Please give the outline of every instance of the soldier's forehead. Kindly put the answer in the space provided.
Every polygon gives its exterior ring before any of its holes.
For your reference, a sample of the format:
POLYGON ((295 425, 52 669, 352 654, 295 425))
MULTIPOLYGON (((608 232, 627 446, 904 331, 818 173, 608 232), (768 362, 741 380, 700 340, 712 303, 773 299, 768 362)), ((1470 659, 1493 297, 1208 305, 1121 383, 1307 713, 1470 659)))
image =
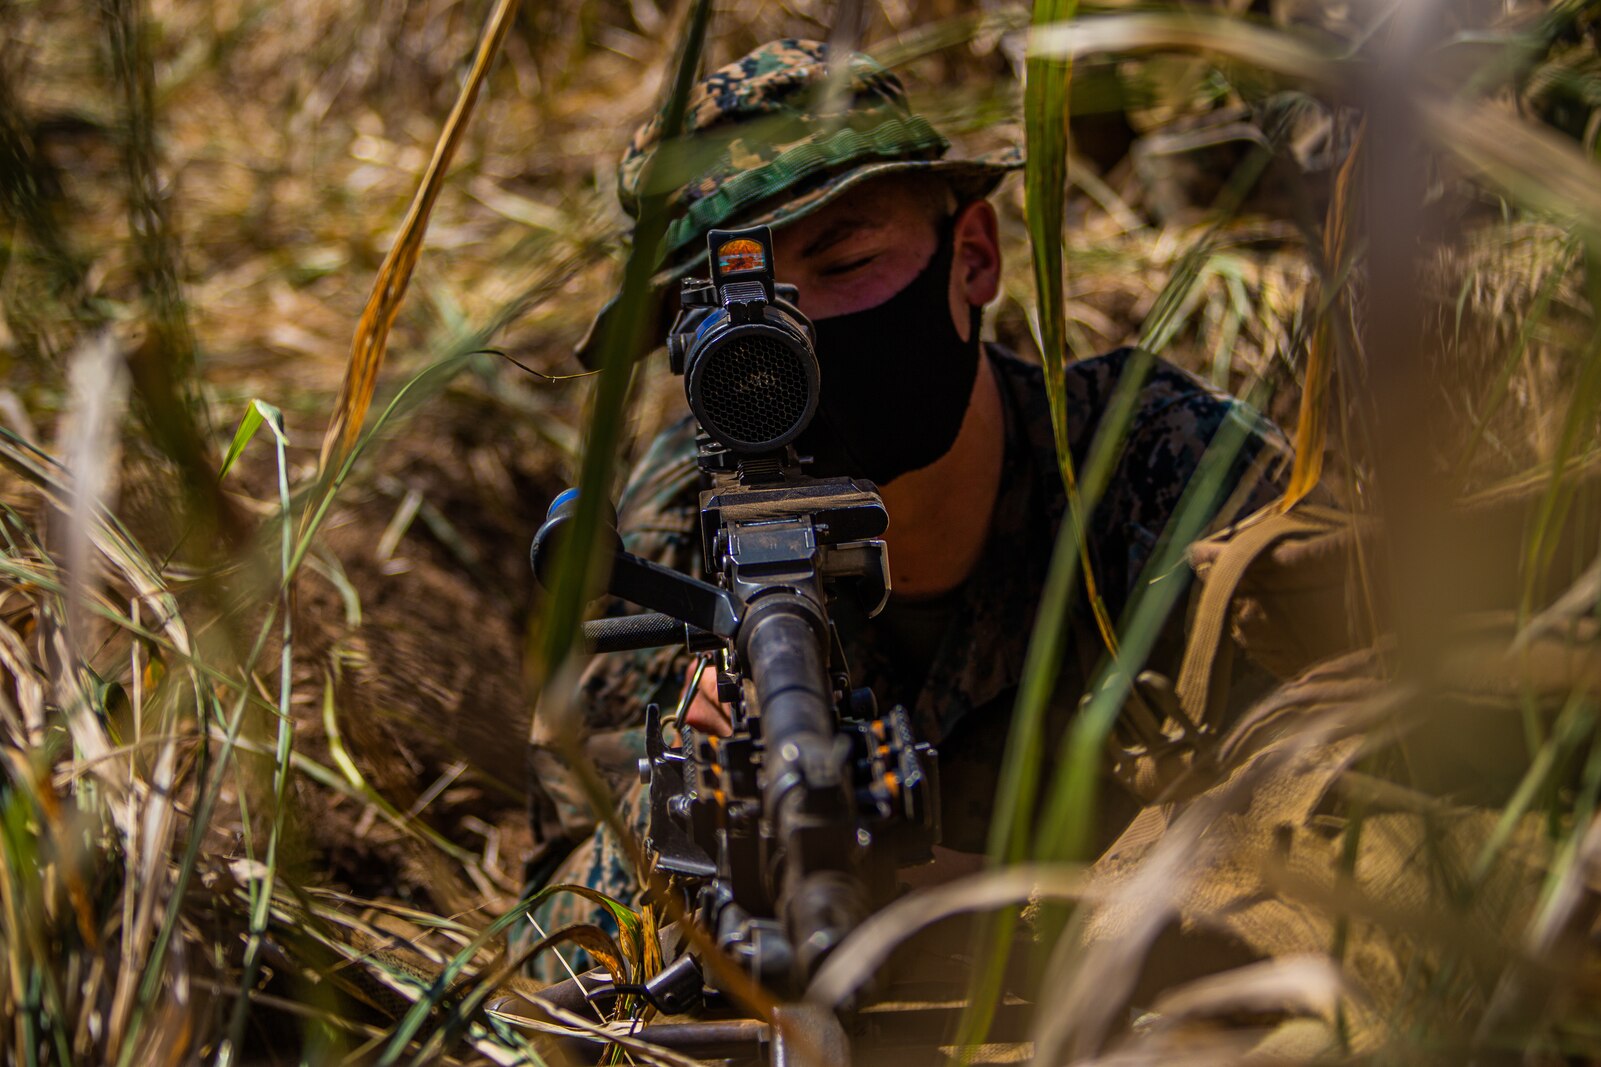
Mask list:
POLYGON ((892 188, 871 183, 863 188, 842 194, 838 200, 780 229, 776 235, 783 243, 793 246, 798 243, 802 255, 815 255, 848 238, 859 234, 921 226, 923 216, 905 199, 892 196, 892 188))
POLYGON ((887 224, 885 218, 860 210, 849 210, 833 215, 822 214, 797 222, 789 232, 782 234, 783 243, 797 250, 804 256, 816 255, 860 233, 882 227, 887 224))

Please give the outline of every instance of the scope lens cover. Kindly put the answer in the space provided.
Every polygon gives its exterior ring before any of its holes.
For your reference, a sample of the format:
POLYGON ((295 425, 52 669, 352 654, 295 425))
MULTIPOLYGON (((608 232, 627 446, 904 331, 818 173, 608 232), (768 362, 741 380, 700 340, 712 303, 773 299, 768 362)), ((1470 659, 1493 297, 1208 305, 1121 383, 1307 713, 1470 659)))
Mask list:
POLYGON ((718 307, 698 323, 684 353, 683 367, 687 399, 703 429, 718 443, 734 452, 754 453, 781 449, 804 430, 816 409, 820 377, 807 323, 790 304, 775 302, 771 230, 765 226, 745 230, 713 231, 707 235, 713 286, 718 307))
POLYGON ((690 371, 686 384, 692 407, 706 432, 725 446, 736 451, 763 451, 783 447, 805 428, 816 405, 817 377, 815 358, 783 328, 762 323, 713 330, 697 344, 689 359, 690 371))

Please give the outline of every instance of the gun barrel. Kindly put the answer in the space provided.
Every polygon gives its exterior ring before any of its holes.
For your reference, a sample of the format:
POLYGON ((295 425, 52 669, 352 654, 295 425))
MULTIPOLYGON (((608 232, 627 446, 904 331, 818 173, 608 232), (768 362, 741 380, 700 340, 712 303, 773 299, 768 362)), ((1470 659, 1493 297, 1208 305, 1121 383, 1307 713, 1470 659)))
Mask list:
POLYGON ((829 743, 834 732, 833 703, 822 651, 820 627, 815 607, 802 597, 775 593, 758 601, 740 634, 742 656, 755 687, 765 746, 783 762, 782 749, 785 741, 829 743))
POLYGON ((822 960, 866 915, 864 891, 852 872, 855 828, 847 745, 837 736, 832 689, 823 654, 822 631, 815 606, 801 595, 777 594, 755 600, 741 634, 742 655, 756 692, 767 772, 764 807, 776 828, 783 856, 777 895, 800 973, 808 979, 822 960))

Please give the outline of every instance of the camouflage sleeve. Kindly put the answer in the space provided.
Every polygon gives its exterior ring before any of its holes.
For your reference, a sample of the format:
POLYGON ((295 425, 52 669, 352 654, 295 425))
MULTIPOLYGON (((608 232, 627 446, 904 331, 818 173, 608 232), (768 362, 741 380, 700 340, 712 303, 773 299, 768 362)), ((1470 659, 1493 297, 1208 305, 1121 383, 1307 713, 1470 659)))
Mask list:
MULTIPOLYGON (((1264 507, 1280 496, 1289 474, 1292 449, 1282 433, 1272 422, 1242 401, 1219 392, 1187 372, 1158 359, 1143 386, 1117 467, 1096 515, 1096 543, 1105 548, 1098 561, 1102 581, 1125 611, 1142 588, 1158 581, 1187 583, 1192 576, 1187 563, 1180 563, 1176 572, 1157 574, 1151 569, 1173 536, 1172 523, 1180 514, 1184 493, 1200 469, 1209 447, 1238 443, 1238 452, 1230 459, 1215 513, 1196 537, 1205 536, 1264 507), (1219 435, 1230 420, 1244 436, 1219 435)), ((1181 598, 1159 632, 1147 663, 1153 669, 1173 675, 1181 659, 1186 636, 1184 602, 1181 598)))
MULTIPOLYGON (((585 749, 615 789, 631 777, 634 760, 643 753, 641 728, 646 704, 677 699, 688 663, 683 650, 668 648, 595 656, 582 670, 575 697, 576 717, 585 749)), ((627 551, 682 571, 699 574, 698 519, 699 472, 695 462, 694 422, 687 418, 660 433, 631 472, 619 502, 619 532, 627 551)), ((530 739, 530 804, 537 865, 549 853, 587 836, 597 823, 574 775, 554 746, 556 724, 536 712, 530 739)), ((607 597, 599 612, 607 617, 639 612, 640 607, 607 597)))
MULTIPOLYGON (((1139 393, 1119 460, 1095 515, 1094 541, 1105 548, 1098 560, 1102 582, 1120 601, 1133 594, 1146 567, 1158 554, 1185 491, 1200 468, 1203 458, 1226 421, 1235 420, 1245 436, 1225 475, 1219 510, 1206 527, 1207 532, 1242 518, 1279 497, 1288 476, 1291 448, 1277 426, 1243 402, 1211 387, 1192 374, 1157 359, 1139 393)), ((1114 379, 1120 376, 1129 351, 1106 368, 1114 379)))

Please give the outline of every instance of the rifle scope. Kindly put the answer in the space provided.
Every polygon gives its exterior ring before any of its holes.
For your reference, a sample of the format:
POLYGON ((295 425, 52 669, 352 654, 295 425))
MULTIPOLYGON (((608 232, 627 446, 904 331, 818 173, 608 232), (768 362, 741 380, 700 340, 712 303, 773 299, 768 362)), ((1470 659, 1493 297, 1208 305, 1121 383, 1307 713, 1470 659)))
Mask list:
POLYGON ((682 309, 667 341, 672 371, 684 376, 687 401, 705 433, 733 453, 758 454, 784 448, 806 428, 817 407, 819 375, 811 325, 794 304, 794 287, 775 285, 770 231, 767 226, 735 231, 712 230, 708 236, 712 280, 685 279, 681 294, 682 309))

